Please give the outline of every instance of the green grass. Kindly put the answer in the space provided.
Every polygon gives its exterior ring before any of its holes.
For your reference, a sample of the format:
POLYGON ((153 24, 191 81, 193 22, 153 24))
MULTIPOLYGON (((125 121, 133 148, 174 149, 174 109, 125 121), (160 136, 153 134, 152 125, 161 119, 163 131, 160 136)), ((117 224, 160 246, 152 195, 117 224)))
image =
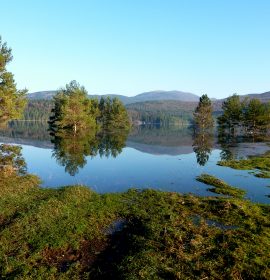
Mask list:
POLYGON ((206 189, 214 193, 226 195, 234 197, 242 198, 246 192, 245 191, 235 187, 233 187, 228 184, 222 180, 219 179, 211 175, 207 174, 202 174, 195 179, 205 184, 213 186, 215 188, 210 188, 206 189))
POLYGON ((267 151, 266 153, 260 156, 252 156, 247 159, 234 160, 220 161, 219 160, 218 165, 223 166, 230 167, 234 169, 243 170, 256 170, 256 172, 254 172, 254 176, 262 178, 270 178, 270 151, 267 151))
MULTIPOLYGON (((0 179, 0 279, 7 279, 206 279, 270 279, 269 243, 270 239, 270 206, 257 204, 235 197, 198 197, 191 195, 181 195, 177 193, 148 190, 130 190, 124 193, 99 195, 88 188, 80 186, 69 186, 58 189, 39 189, 39 180, 33 176, 28 175, 0 179), (107 231, 115 221, 122 221, 122 226, 114 233, 107 231), (229 228, 209 225, 208 220, 212 220, 229 228)), ((221 183, 214 180, 216 185, 221 183)))

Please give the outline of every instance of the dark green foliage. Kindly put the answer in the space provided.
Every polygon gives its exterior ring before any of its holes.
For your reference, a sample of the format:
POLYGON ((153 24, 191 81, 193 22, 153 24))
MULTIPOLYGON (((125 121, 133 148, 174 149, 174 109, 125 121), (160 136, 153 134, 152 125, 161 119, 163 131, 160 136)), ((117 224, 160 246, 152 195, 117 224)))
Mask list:
POLYGON ((223 113, 218 119, 218 122, 220 126, 228 127, 229 129, 233 129, 237 126, 241 125, 241 123, 243 119, 243 105, 240 100, 240 98, 237 94, 233 94, 235 95, 229 97, 224 101, 222 105, 223 113))
POLYGON ((116 98, 111 99, 110 97, 105 98, 107 99, 102 98, 100 99, 99 104, 99 116, 98 120, 103 130, 127 129, 131 128, 130 127, 130 123, 128 114, 124 106, 120 100, 116 98))
POLYGON ((11 49, 7 47, 7 44, 2 42, 1 35, 0 37, 0 123, 5 125, 9 120, 14 119, 20 118, 23 112, 26 102, 25 96, 26 90, 17 90, 13 75, 12 73, 7 71, 6 67, 8 63, 12 60, 11 49))
POLYGON ((235 134, 237 130, 245 129, 244 130, 245 133, 254 134, 261 132, 265 132, 269 128, 270 118, 270 103, 263 103, 259 100, 255 99, 240 101, 240 97, 236 94, 226 99, 223 103, 222 107, 223 111, 222 115, 218 117, 218 122, 221 132, 228 130, 230 133, 235 134))
POLYGON ((205 94, 200 97, 199 103, 195 110, 194 115, 194 119, 195 129, 198 131, 205 131, 205 130, 213 128, 214 122, 213 115, 212 117, 213 112, 212 103, 211 101, 206 94, 205 94))
POLYGON ((244 116, 244 125, 247 131, 249 131, 255 133, 261 130, 265 131, 265 130, 269 128, 270 122, 270 103, 263 103, 257 99, 253 99, 249 101, 244 109, 243 118, 244 116))

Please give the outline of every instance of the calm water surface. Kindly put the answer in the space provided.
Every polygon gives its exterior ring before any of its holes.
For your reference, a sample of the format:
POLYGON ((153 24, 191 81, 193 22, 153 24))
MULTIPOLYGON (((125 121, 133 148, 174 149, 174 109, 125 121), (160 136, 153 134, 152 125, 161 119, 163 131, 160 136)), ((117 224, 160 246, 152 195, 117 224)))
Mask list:
POLYGON ((239 170, 218 166, 217 162, 222 158, 244 158, 250 155, 262 154, 270 148, 267 142, 234 141, 233 143, 221 144, 213 137, 205 135, 194 138, 191 130, 178 127, 174 128, 140 127, 133 130, 129 135, 119 136, 102 136, 97 141, 95 137, 84 139, 55 139, 53 143, 44 123, 20 123, 12 126, 8 129, 0 132, 0 142, 22 145, 22 154, 26 161, 28 172, 37 175, 41 178, 43 187, 56 187, 68 185, 81 184, 88 186, 100 193, 125 191, 130 188, 152 188, 160 190, 173 191, 184 193, 193 193, 199 195, 216 195, 207 191, 208 186, 196 181, 196 176, 207 173, 215 176, 234 186, 247 190, 247 198, 257 202, 269 203, 270 199, 266 196, 270 194, 270 180, 256 177, 246 171, 239 170))

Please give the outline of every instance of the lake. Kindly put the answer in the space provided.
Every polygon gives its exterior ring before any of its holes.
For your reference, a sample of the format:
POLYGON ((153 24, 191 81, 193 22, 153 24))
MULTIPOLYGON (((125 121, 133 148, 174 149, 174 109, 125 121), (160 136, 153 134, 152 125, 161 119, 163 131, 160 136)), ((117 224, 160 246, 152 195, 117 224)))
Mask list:
POLYGON ((136 127, 127 135, 123 135, 119 132, 112 135, 102 135, 98 137, 91 135, 87 135, 83 138, 77 139, 70 138, 54 139, 50 136, 45 123, 37 122, 15 122, 6 129, 0 131, 0 142, 22 145, 22 154, 27 164, 27 171, 40 177, 42 181, 42 187, 55 187, 79 184, 88 186, 99 193, 116 192, 121 192, 131 188, 152 188, 167 191, 173 191, 181 193, 192 193, 200 196, 217 195, 207 191, 208 186, 195 180, 197 176, 205 172, 226 181, 231 185, 247 190, 246 198, 256 202, 270 203, 270 199, 266 196, 270 194, 270 180, 253 176, 249 171, 237 170, 217 165, 218 160, 226 158, 245 158, 250 155, 262 154, 270 149, 267 142, 244 139, 234 139, 228 142, 222 142, 212 135, 200 135, 194 138, 192 129, 180 127, 148 127, 144 126, 136 127))

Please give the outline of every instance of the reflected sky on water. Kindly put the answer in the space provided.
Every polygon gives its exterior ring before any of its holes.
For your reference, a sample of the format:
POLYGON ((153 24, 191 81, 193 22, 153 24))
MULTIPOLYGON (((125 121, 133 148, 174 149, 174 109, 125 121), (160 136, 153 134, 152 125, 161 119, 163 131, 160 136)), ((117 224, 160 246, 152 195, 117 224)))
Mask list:
POLYGON ((68 138, 58 140, 57 145, 51 138, 44 123, 26 124, 21 123, 0 132, 0 142, 5 143, 22 144, 22 154, 26 161, 28 172, 38 175, 42 180, 42 187, 56 187, 77 184, 86 185, 100 193, 125 191, 129 188, 152 188, 160 190, 173 191, 184 193, 193 193, 199 195, 216 195, 207 191, 208 186, 196 181, 196 176, 206 172, 224 180, 231 185, 247 190, 247 198, 260 202, 269 203, 270 199, 266 195, 270 195, 270 180, 256 177, 246 171, 217 166, 217 162, 223 157, 243 158, 249 155, 262 154, 270 148, 266 142, 257 142, 253 140, 243 139, 227 143, 219 143, 217 138, 213 135, 200 135, 196 140, 191 129, 179 127, 164 128, 154 127, 137 127, 131 131, 129 135, 123 135, 119 132, 114 135, 87 136, 87 138, 74 139, 68 138))

